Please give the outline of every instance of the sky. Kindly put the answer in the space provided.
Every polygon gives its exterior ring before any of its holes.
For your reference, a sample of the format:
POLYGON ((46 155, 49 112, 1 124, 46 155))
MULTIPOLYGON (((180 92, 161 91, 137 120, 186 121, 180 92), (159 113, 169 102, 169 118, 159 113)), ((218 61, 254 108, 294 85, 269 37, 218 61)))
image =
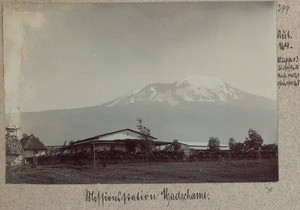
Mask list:
POLYGON ((5 107, 6 113, 62 109, 99 105, 123 95, 138 87, 144 86, 150 83, 170 83, 189 76, 198 75, 216 77, 236 88, 258 95, 273 99, 277 99, 276 76, 276 15, 274 2, 230 2, 199 3, 140 3, 70 4, 61 5, 49 4, 28 6, 24 5, 12 6, 8 5, 4 6, 4 17, 5 107))

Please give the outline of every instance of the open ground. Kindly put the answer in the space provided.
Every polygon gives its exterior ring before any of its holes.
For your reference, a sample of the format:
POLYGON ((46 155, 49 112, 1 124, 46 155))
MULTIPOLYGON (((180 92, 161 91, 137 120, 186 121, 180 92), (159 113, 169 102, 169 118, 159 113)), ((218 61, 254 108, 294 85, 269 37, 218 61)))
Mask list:
POLYGON ((278 181, 278 159, 245 160, 206 161, 200 162, 179 162, 157 163, 135 163, 108 165, 106 167, 100 166, 84 166, 62 165, 39 165, 34 168, 27 166, 6 166, 6 183, 20 183, 43 184, 115 184, 138 183, 193 183, 216 182, 265 182, 278 181))

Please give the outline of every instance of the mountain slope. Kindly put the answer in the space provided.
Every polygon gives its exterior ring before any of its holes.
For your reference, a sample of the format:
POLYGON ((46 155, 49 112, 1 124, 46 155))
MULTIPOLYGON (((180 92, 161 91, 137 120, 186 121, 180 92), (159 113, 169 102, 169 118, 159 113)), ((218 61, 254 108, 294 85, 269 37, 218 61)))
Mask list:
POLYGON ((201 142, 206 141, 212 136, 219 138, 222 144, 227 144, 230 137, 234 137, 238 141, 244 141, 249 128, 257 130, 263 138, 265 143, 272 143, 277 142, 276 101, 244 92, 233 87, 217 79, 201 77, 191 77, 168 84, 163 84, 157 83, 147 85, 105 104, 98 106, 75 109, 63 110, 52 110, 40 112, 35 112, 21 113, 20 119, 23 132, 32 133, 39 137, 46 145, 59 145, 63 144, 65 140, 76 140, 85 138, 96 135, 126 128, 136 129, 136 117, 141 117, 145 123, 151 130, 151 134, 160 140, 169 141, 176 139, 184 142, 197 141, 201 142))

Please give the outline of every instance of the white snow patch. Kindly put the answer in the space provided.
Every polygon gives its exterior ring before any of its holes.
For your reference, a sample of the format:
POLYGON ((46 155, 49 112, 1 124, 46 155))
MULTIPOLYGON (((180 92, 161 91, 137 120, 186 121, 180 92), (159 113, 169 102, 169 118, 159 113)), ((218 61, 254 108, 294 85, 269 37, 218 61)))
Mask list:
POLYGON ((245 97, 240 91, 233 88, 225 83, 221 80, 216 78, 204 76, 191 76, 177 81, 172 84, 164 84, 156 85, 158 84, 149 85, 145 87, 139 87, 133 90, 121 97, 115 100, 107 106, 111 106, 119 104, 132 104, 136 102, 148 102, 146 101, 156 102, 167 103, 172 106, 178 105, 181 101, 194 102, 211 102, 220 101, 227 102, 227 101, 240 99, 245 97))

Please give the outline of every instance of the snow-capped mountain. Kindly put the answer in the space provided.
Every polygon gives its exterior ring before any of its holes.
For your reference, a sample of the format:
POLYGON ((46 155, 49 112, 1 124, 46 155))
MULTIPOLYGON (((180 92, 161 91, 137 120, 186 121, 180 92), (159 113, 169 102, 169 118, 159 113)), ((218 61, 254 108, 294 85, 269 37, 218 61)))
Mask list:
POLYGON ((22 113, 20 116, 23 132, 28 133, 33 133, 38 136, 47 144, 57 145, 61 144, 67 139, 71 139, 75 140, 97 135, 108 131, 136 127, 136 118, 141 117, 151 129, 152 134, 160 140, 169 141, 176 139, 183 142, 188 142, 193 141, 197 142, 208 141, 209 137, 213 136, 219 138, 222 144, 227 144, 230 137, 234 137, 238 141, 243 142, 247 134, 247 130, 251 128, 258 131, 262 135, 265 144, 275 142, 277 138, 276 107, 276 101, 242 91, 231 86, 218 79, 206 77, 189 77, 169 84, 162 84, 158 83, 146 85, 131 92, 110 102, 96 106, 65 110, 52 110, 40 112, 22 113))
POLYGON ((244 100, 252 95, 231 86, 219 79, 214 78, 210 77, 198 76, 193 76, 180 80, 176 81, 173 83, 169 83, 165 84, 159 83, 150 84, 144 87, 135 89, 127 94, 109 102, 104 105, 109 106, 123 105, 136 104, 155 103, 164 103, 169 105, 174 106, 184 103, 193 102, 212 102, 231 103, 237 101, 244 100))

